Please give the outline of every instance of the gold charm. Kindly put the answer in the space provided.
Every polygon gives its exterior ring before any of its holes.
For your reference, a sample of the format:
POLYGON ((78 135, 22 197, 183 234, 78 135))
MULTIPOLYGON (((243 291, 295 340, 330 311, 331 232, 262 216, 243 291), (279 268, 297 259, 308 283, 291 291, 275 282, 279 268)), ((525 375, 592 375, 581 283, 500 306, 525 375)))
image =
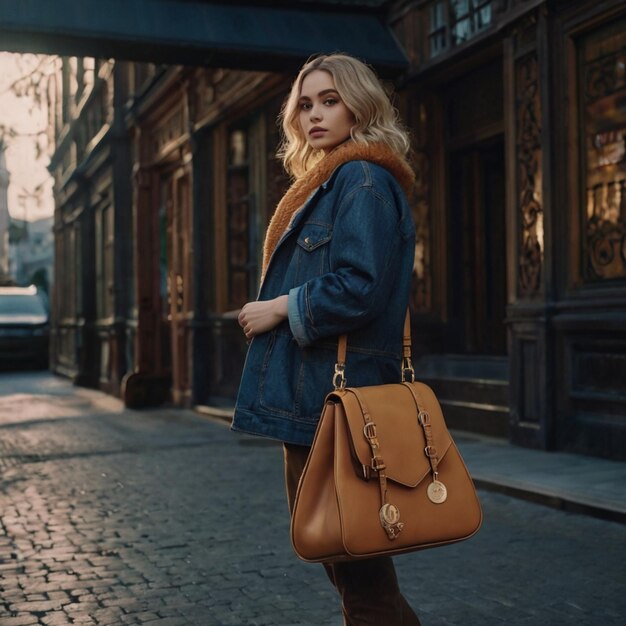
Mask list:
POLYGON ((398 509, 395 505, 386 503, 380 510, 380 514, 381 520, 384 524, 393 525, 397 523, 400 518, 400 514, 398 509))
POLYGON ((436 504, 440 504, 444 502, 447 498, 447 489, 445 485, 441 482, 435 479, 432 483, 430 483, 427 489, 427 494, 429 498, 432 502, 436 504))
POLYGON ((381 508, 379 512, 380 521, 390 540, 395 539, 404 527, 404 524, 398 520, 400 520, 400 514, 398 509, 394 504, 385 503, 381 508))

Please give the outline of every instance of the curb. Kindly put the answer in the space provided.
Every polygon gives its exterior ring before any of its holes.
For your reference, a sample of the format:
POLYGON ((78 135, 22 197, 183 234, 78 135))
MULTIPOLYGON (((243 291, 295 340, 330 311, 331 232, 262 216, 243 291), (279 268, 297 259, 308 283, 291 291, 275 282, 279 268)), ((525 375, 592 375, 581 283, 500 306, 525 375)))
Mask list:
POLYGON ((531 502, 571 513, 585 515, 626 525, 626 511, 614 508, 601 504, 583 500, 560 493, 553 492, 534 486, 515 485, 490 477, 483 477, 473 474, 472 478, 477 489, 500 493, 531 502))

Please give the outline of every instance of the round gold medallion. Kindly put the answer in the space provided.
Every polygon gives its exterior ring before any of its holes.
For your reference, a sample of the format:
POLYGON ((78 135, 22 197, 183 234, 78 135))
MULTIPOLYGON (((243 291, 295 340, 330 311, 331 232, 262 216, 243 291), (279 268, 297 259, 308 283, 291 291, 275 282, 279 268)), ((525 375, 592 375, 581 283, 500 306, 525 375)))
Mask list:
POLYGON ((440 504, 444 502, 447 498, 447 489, 445 485, 441 482, 435 479, 427 488, 427 494, 429 498, 432 502, 436 504, 440 504))
POLYGON ((382 521, 387 524, 392 525, 396 524, 400 518, 400 514, 398 508, 392 504, 386 503, 381 507, 379 514, 382 521))

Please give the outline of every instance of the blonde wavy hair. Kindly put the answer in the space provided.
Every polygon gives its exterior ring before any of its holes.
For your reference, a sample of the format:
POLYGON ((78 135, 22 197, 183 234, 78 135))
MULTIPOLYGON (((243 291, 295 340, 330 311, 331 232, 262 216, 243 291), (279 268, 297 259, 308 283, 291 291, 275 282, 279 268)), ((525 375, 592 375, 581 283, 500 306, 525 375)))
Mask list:
POLYGON ((323 151, 313 149, 308 143, 299 123, 299 101, 303 79, 314 70, 326 71, 332 76, 339 96, 354 116, 355 123, 350 132, 353 141, 366 144, 379 143, 385 144, 404 159, 411 148, 408 133, 399 120, 399 115, 373 70, 363 62, 349 55, 337 53, 329 55, 318 56, 308 61, 301 69, 293 84, 289 95, 284 104, 279 118, 282 124, 283 138, 278 153, 287 172, 298 179, 314 166, 324 155, 323 151))

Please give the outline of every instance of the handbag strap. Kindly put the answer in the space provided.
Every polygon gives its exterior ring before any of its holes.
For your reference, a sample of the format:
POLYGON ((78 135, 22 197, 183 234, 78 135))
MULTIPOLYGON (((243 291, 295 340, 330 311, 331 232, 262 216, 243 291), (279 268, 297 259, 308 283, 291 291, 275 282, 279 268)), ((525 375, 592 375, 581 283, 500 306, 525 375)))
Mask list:
MULTIPOLYGON (((408 378, 413 383, 415 379, 415 375, 411 360, 411 338, 410 309, 407 307, 404 324, 401 372, 401 382, 406 382, 408 378)), ((347 334, 343 334, 339 336, 338 343, 337 360, 333 377, 333 385, 335 390, 344 389, 346 385, 345 369, 347 350, 347 334)))
POLYGON ((372 419, 369 410, 366 405, 365 400, 358 388, 350 388, 356 398, 364 421, 363 432, 371 450, 371 455, 370 468, 376 472, 379 482, 381 506, 379 512, 379 518, 381 525, 387 534, 389 540, 395 540, 404 527, 404 523, 400 521, 400 513, 398 507, 388 502, 387 477, 385 471, 386 465, 381 455, 380 443, 378 438, 376 425, 372 419))

